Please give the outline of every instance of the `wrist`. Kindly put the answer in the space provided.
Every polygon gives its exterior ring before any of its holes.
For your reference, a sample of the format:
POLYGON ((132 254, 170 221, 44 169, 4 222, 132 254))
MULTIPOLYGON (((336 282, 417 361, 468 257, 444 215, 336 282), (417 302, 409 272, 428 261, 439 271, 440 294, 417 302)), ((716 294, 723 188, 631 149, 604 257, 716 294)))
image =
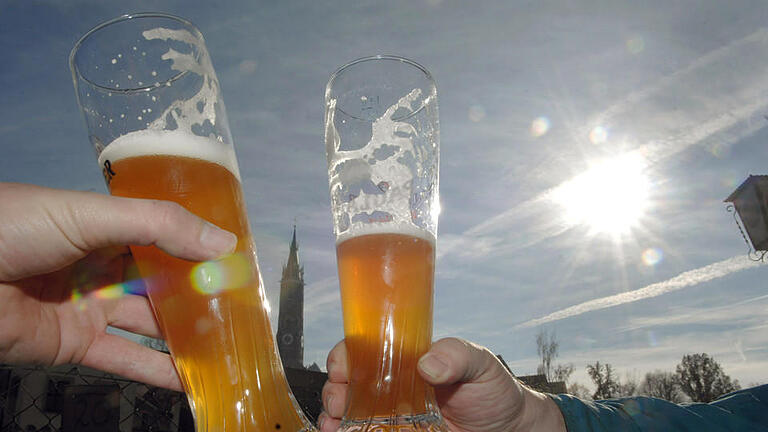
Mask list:
POLYGON ((566 432, 565 422, 561 413, 558 407, 552 399, 547 395, 528 388, 522 384, 523 400, 523 409, 517 426, 516 431, 539 432, 566 432))

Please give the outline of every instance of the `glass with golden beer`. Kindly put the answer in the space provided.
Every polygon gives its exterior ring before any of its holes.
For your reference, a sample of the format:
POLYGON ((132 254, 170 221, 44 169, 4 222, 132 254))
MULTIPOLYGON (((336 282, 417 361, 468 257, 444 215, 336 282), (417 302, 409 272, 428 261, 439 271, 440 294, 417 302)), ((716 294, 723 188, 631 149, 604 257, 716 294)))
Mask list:
POLYGON ((433 391, 417 373, 417 359, 428 350, 431 343, 436 230, 439 208, 438 185, 439 136, 436 86, 429 72, 413 61, 393 56, 376 56, 353 61, 334 73, 326 88, 325 140, 341 293, 345 339, 347 348, 350 381, 345 413, 340 427, 341 431, 447 431, 436 404, 433 391))
POLYGON ((235 252, 215 262, 191 262, 172 257, 154 247, 130 247, 192 408, 197 431, 304 431, 313 429, 292 395, 277 353, 243 197, 239 172, 219 85, 200 31, 184 19, 160 14, 126 15, 96 27, 80 39, 69 58, 79 104, 108 186, 112 195, 173 201, 214 224, 238 235, 238 243, 235 252))

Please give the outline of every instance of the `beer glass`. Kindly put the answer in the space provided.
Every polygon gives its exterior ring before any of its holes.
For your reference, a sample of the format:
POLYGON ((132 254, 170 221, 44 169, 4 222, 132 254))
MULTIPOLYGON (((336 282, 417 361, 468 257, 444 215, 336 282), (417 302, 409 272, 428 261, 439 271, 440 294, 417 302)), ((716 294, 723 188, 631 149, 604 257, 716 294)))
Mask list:
POLYGON ((333 74, 326 88, 325 140, 345 335, 349 369, 349 391, 340 431, 372 430, 376 431, 447 430, 436 405, 433 389, 424 382, 416 370, 417 359, 426 352, 431 344, 435 245, 439 207, 438 184, 439 135, 436 87, 430 73, 412 60, 390 56, 376 56, 356 60, 344 66, 333 74))
POLYGON ((137 14, 122 16, 98 26, 79 39, 69 58, 77 97, 92 143, 112 195, 175 201, 193 213, 238 236, 236 251, 220 260, 200 263, 177 259, 152 246, 130 248, 192 408, 197 431, 300 431, 312 429, 289 389, 277 351, 268 316, 265 294, 257 264, 255 246, 250 232, 236 157, 218 82, 200 31, 183 18, 160 14, 137 14))

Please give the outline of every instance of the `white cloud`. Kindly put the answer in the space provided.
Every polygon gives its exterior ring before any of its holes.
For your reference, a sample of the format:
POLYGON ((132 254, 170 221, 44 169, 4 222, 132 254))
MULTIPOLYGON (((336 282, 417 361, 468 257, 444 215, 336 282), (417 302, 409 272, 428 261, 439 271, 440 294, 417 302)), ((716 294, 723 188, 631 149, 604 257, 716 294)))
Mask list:
POLYGON ((764 326, 768 321, 768 308, 765 303, 768 299, 768 294, 750 298, 730 304, 707 308, 697 308, 679 307, 669 313, 661 315, 653 315, 638 317, 630 317, 626 325, 616 328, 620 333, 644 328, 673 325, 680 326, 694 324, 716 326, 756 323, 758 327, 764 326))
MULTIPOLYGON (((734 59, 742 58, 746 53, 763 50, 768 46, 768 29, 761 28, 756 31, 742 38, 738 39, 698 57, 687 65, 643 88, 632 92, 605 110, 594 116, 593 123, 599 125, 631 110, 643 101, 650 99, 682 81, 698 74, 705 68, 726 64, 730 65, 734 59)), ((585 126, 583 132, 587 133, 593 126, 585 126)))
POLYGON ((745 256, 737 256, 696 269, 684 272, 668 280, 652 284, 639 289, 588 301, 559 310, 542 317, 530 320, 515 326, 514 329, 533 327, 549 322, 572 317, 593 311, 620 305, 658 296, 726 276, 732 273, 760 266, 762 262, 751 261, 745 256))

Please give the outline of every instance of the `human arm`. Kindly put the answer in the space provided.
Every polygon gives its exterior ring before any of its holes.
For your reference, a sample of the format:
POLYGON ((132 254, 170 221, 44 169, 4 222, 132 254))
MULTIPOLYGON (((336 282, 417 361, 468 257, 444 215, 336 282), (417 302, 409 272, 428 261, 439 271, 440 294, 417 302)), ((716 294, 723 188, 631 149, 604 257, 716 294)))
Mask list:
POLYGON ((569 432, 604 431, 635 431, 639 432, 654 431, 687 432, 768 432, 768 385, 731 393, 711 403, 676 404, 660 399, 644 397, 637 397, 600 401, 583 401, 569 395, 551 396, 562 412, 569 432))

